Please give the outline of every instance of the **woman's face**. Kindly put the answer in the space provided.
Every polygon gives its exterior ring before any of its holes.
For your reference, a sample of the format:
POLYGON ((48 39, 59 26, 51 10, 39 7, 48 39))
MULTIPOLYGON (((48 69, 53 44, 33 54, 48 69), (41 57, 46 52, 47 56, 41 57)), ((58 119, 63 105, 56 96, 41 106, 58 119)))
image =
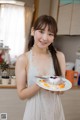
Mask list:
POLYGON ((37 30, 34 31, 34 44, 35 44, 40 48, 48 48, 49 45, 53 42, 54 38, 54 33, 53 33, 49 31, 48 32, 48 27, 47 25, 45 29, 37 30))

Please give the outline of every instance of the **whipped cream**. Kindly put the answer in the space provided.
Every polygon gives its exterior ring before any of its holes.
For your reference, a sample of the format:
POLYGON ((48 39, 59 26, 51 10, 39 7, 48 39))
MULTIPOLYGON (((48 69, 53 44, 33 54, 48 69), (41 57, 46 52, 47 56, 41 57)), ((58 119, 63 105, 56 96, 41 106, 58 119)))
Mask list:
POLYGON ((61 82, 61 81, 60 77, 56 76, 52 77, 50 77, 49 80, 50 83, 55 84, 60 84, 61 82))

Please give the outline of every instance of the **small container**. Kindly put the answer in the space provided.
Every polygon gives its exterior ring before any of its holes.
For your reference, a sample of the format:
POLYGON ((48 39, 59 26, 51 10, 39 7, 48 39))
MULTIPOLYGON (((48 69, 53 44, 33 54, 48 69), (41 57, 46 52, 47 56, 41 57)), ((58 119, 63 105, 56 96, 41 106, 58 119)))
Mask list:
POLYGON ((78 72, 74 71, 74 76, 73 81, 74 79, 73 86, 77 86, 78 84, 78 80, 79 76, 78 72))
POLYGON ((73 86, 77 86, 78 85, 78 81, 79 75, 77 71, 70 70, 66 70, 66 79, 67 79, 71 82, 73 86))
POLYGON ((0 40, 0 47, 3 48, 3 40, 0 40))
POLYGON ((2 84, 2 77, 0 75, 0 84, 2 84))
POLYGON ((2 73, 2 77, 1 75, 2 79, 2 85, 8 85, 9 81, 9 75, 7 71, 5 69, 2 73))
POLYGON ((14 86, 16 85, 16 80, 15 76, 12 76, 11 81, 11 85, 15 85, 14 86))
POLYGON ((7 78, 2 78, 2 85, 8 85, 9 81, 9 79, 7 78))

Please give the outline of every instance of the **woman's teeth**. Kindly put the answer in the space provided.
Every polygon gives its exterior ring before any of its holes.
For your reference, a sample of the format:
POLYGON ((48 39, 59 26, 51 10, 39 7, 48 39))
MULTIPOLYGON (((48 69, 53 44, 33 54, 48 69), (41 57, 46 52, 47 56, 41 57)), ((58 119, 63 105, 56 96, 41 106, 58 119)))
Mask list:
POLYGON ((47 42, 43 42, 39 41, 42 42, 40 43, 44 45, 48 43, 47 42))

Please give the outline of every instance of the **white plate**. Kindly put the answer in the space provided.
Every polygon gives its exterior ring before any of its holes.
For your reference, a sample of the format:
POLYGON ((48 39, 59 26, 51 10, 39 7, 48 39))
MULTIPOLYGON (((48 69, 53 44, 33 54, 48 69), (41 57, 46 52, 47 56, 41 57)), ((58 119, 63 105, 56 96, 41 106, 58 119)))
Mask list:
POLYGON ((36 84, 43 88, 44 89, 52 91, 64 91, 68 90, 72 87, 72 83, 68 80, 64 78, 61 79, 64 81, 65 87, 64 88, 60 88, 58 85, 54 85, 50 83, 48 83, 45 79, 45 82, 41 82, 42 79, 41 78, 37 78, 36 80, 36 84), (46 85, 45 86, 45 84, 46 84, 46 85), (47 85, 49 86, 46 86, 47 85))

